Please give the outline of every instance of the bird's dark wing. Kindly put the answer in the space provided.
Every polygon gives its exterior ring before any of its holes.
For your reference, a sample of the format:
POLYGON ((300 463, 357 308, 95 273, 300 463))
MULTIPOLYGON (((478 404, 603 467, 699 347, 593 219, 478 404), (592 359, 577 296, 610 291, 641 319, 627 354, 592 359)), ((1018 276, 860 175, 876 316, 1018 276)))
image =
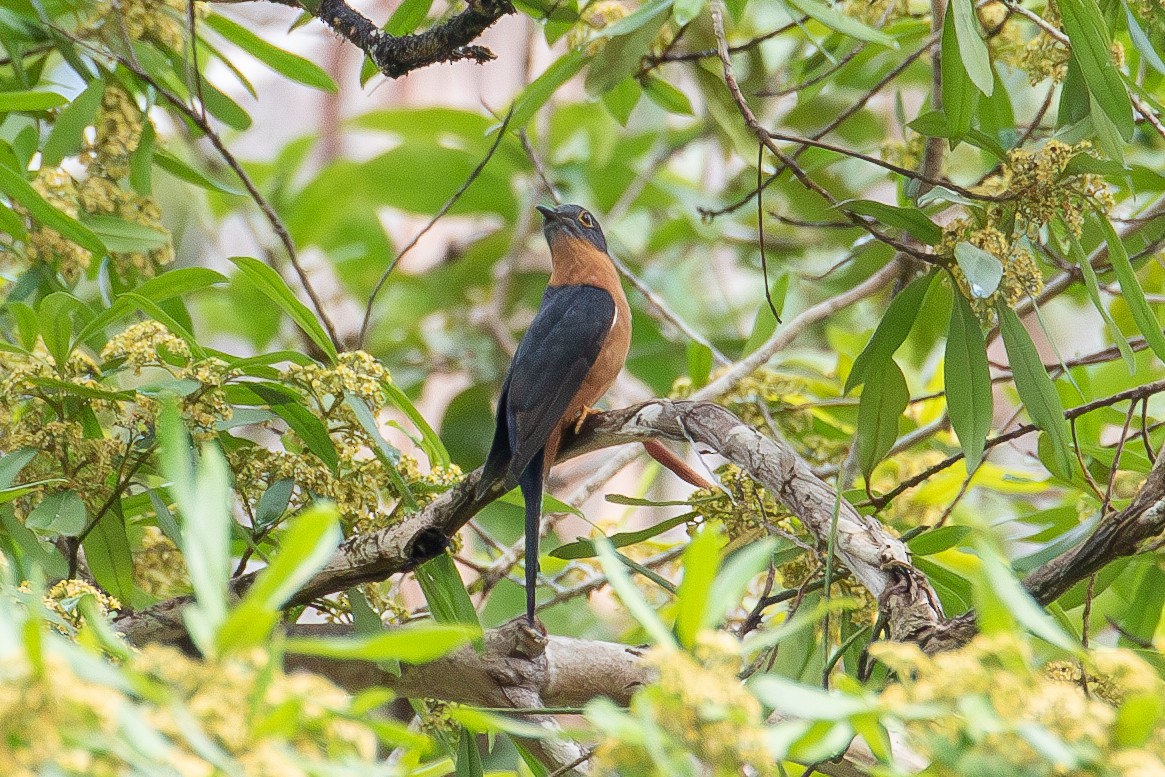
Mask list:
POLYGON ((597 359, 613 324, 616 311, 614 299, 608 291, 591 285, 569 285, 548 288, 536 317, 521 342, 508 371, 503 406, 499 406, 499 431, 504 416, 511 460, 507 471, 515 479, 533 458, 540 453, 597 359))

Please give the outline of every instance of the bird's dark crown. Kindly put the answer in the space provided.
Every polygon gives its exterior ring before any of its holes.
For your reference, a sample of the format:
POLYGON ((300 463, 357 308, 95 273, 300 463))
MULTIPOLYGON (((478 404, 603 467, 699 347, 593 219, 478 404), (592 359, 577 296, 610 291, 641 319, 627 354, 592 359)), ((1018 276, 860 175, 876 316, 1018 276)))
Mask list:
POLYGON ((607 252, 607 244, 602 230, 598 222, 590 212, 578 205, 572 204, 563 204, 554 208, 538 205, 537 210, 544 216, 544 234, 548 242, 552 245, 556 236, 568 236, 583 239, 603 252, 607 252))

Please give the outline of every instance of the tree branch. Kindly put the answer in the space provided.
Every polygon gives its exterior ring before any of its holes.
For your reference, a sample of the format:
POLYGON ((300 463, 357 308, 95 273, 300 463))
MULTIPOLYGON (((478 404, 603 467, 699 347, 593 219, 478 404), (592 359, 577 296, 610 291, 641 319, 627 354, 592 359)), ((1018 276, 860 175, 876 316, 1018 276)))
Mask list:
MULTIPOLYGON (((834 509, 838 506, 836 552, 841 562, 880 600, 895 639, 907 639, 918 630, 943 620, 937 599, 923 576, 909 565, 906 547, 875 519, 862 515, 811 472, 809 465, 786 443, 765 437, 724 408, 707 402, 657 400, 588 418, 580 435, 570 438, 560 455, 563 459, 615 445, 661 438, 708 447, 744 469, 796 515, 821 543, 828 542, 834 509)), ((449 539, 480 509, 502 494, 500 484, 477 496, 480 469, 419 512, 390 527, 344 541, 326 565, 289 600, 289 606, 306 604, 317 598, 408 570, 444 551, 449 539)), ((190 598, 180 597, 118 619, 117 626, 132 642, 175 641, 185 634, 179 610, 190 598)), ((242 596, 259 573, 250 573, 231 580, 232 593, 242 596)))
POLYGON ((503 16, 515 12, 510 0, 469 0, 465 10, 421 33, 404 36, 394 36, 381 30, 375 24, 341 0, 320 0, 318 4, 305 0, 300 0, 299 4, 367 54, 382 74, 394 79, 431 64, 468 59, 483 65, 497 57, 484 46, 471 44, 482 32, 503 16))

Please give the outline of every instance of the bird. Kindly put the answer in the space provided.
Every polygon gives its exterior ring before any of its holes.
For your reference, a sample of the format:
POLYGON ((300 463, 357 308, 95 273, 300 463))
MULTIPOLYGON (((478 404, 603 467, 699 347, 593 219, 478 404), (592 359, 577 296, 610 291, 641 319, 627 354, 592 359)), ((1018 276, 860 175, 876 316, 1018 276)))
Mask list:
POLYGON ((627 358, 631 340, 631 312, 602 230, 594 216, 580 205, 564 204, 556 207, 536 206, 543 217, 543 233, 550 249, 553 268, 538 312, 520 342, 507 371, 498 403, 495 433, 477 491, 481 495, 501 480, 507 491, 518 485, 524 499, 526 618, 532 628, 535 623, 535 602, 542 496, 546 478, 556 457, 565 432, 572 427, 576 433, 595 405, 615 381, 627 358))

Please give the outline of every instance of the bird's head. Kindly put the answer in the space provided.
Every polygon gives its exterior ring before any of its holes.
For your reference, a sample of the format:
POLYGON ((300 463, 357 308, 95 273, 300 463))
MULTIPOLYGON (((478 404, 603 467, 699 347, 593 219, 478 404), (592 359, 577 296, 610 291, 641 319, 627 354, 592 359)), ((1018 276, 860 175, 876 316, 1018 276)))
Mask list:
POLYGON ((552 208, 540 205, 536 207, 544 219, 543 232, 553 252, 556 241, 564 237, 580 239, 603 252, 607 253, 607 244, 602 229, 592 214, 580 206, 572 204, 565 204, 552 208))

